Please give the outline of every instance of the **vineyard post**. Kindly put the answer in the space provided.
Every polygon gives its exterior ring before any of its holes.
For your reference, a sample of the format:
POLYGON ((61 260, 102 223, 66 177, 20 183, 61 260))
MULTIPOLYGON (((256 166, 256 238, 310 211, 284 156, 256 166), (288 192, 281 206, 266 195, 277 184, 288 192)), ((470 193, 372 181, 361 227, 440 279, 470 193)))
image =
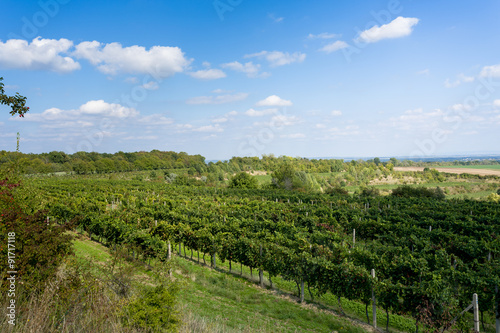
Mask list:
MULTIPOLYGON (((372 311, 373 323, 373 327, 375 328, 377 327, 376 310, 376 299, 374 291, 374 287, 372 285, 372 311)), ((372 278, 375 279, 375 271, 373 268, 371 271, 372 278)))
POLYGON ((356 233, 355 229, 353 229, 353 248, 355 244, 356 233))
POLYGON ((304 303, 304 281, 305 280, 301 279, 300 286, 300 303, 304 303))
POLYGON ((472 300, 473 305, 473 309, 474 315, 473 313, 474 325, 474 332, 479 332, 479 315, 478 300, 478 296, 475 292, 473 295, 473 302, 472 300))
POLYGON ((171 258, 171 245, 170 241, 168 241, 167 254, 167 260, 170 260, 171 258))
POLYGON ((496 286, 495 289, 496 298, 495 307, 496 327, 496 333, 500 333, 500 320, 499 297, 499 293, 498 286, 496 286))
MULTIPOLYGON (((259 268, 259 279, 260 287, 263 288, 264 284, 263 274, 262 265, 263 264, 261 264, 259 268)), ((260 261, 262 262, 262 245, 260 245, 260 261)))

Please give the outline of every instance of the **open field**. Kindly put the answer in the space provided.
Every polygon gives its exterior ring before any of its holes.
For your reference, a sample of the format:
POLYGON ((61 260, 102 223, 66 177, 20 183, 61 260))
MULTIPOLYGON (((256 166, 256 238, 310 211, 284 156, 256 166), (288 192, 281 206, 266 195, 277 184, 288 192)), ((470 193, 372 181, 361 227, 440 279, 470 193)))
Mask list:
MULTIPOLYGON (((489 175, 500 176, 500 170, 485 169, 479 168, 472 168, 450 167, 437 167, 433 168, 441 172, 457 174, 461 174, 465 173, 477 175, 485 176, 489 175)), ((394 170, 397 171, 423 171, 425 167, 395 167, 394 170)))

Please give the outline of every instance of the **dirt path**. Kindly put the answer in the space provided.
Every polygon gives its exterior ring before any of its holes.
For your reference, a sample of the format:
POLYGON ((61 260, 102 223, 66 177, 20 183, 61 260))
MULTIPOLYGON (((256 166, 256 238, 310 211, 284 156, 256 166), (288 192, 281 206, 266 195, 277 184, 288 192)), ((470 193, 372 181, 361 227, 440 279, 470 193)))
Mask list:
MULTIPOLYGON (((477 169, 467 168, 457 168, 437 167, 432 168, 441 172, 457 174, 461 174, 465 173, 479 175, 484 176, 489 175, 500 176, 500 170, 477 169)), ((394 171, 423 171, 425 167, 394 167, 394 171)))

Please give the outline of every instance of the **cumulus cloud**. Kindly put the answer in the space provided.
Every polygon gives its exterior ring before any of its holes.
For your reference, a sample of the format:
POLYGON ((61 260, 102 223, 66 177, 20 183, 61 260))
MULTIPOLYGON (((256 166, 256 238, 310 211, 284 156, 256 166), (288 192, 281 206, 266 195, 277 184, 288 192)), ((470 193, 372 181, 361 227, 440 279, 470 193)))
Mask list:
POLYGON ((258 117, 273 114, 277 112, 278 110, 273 108, 269 109, 261 110, 255 110, 252 108, 248 110, 244 113, 244 114, 251 117, 258 117))
POLYGON ((318 50, 320 51, 328 53, 330 53, 346 48, 350 46, 345 42, 340 40, 326 45, 320 49, 318 50))
POLYGON ((44 39, 37 37, 28 44, 28 41, 17 39, 11 39, 4 42, 0 42, 0 67, 10 69, 41 70, 47 70, 62 73, 68 73, 80 69, 80 64, 66 54, 73 45, 72 41, 65 39, 44 39))
POLYGON ((208 69, 204 70, 201 70, 194 72, 189 73, 189 75, 195 78, 203 80, 212 80, 217 79, 224 78, 227 76, 226 75, 222 70, 218 69, 208 69))
POLYGON ((261 73, 260 72, 261 65, 259 64, 255 64, 252 62, 248 62, 244 64, 242 64, 236 61, 229 63, 227 63, 222 65, 223 68, 227 68, 235 71, 245 73, 248 77, 253 78, 262 77, 266 77, 270 75, 270 74, 265 72, 261 73))
POLYGON ((377 42, 384 39, 388 39, 399 38, 407 36, 411 34, 415 25, 419 22, 419 18, 415 18, 403 17, 399 16, 391 22, 387 24, 380 26, 376 25, 373 27, 360 33, 357 40, 361 42, 370 43, 377 42))
POLYGON ((498 100, 494 100, 493 105, 496 107, 500 107, 500 99, 496 99, 498 100))
POLYGON ((339 110, 333 110, 332 112, 331 110, 331 115, 337 117, 337 116, 341 116, 342 114, 343 113, 339 110))
POLYGON ((128 47, 124 47, 119 43, 114 43, 104 44, 97 41, 90 42, 86 41, 76 45, 73 55, 78 58, 82 58, 87 60, 92 64, 97 66, 98 70, 106 74, 113 75, 121 73, 142 74, 149 74, 157 78, 165 78, 184 71, 191 62, 191 60, 186 59, 181 49, 177 47, 153 46, 147 51, 145 47, 136 45, 128 47))
POLYGON ((304 61, 307 55, 299 52, 291 54, 287 52, 285 53, 278 51, 262 51, 254 54, 245 55, 245 58, 252 58, 254 57, 264 59, 269 62, 271 67, 276 67, 291 64, 297 62, 299 63, 304 61))
POLYGON ((487 66, 485 66, 481 71, 480 76, 483 77, 496 77, 496 78, 500 77, 500 64, 497 65, 487 66))
POLYGON ((476 79, 473 77, 469 77, 464 75, 464 74, 460 74, 456 77, 458 78, 454 81, 449 80, 451 79, 446 79, 445 83, 444 84, 446 88, 452 88, 458 86, 463 83, 473 82, 476 79))
POLYGON ((309 34, 307 38, 310 39, 330 39, 339 38, 340 36, 341 35, 330 33, 328 33, 324 32, 326 33, 322 33, 315 35, 313 34, 309 34))
POLYGON ((248 93, 237 93, 233 94, 227 94, 215 96, 202 96, 194 97, 186 101, 187 104, 197 105, 204 104, 214 104, 212 105, 220 104, 224 104, 243 100, 248 97, 248 93))
POLYGON ((59 122, 77 120, 82 117, 99 117, 122 118, 127 118, 136 116, 140 113, 133 108, 129 108, 115 103, 108 103, 102 100, 93 100, 81 105, 78 109, 64 110, 57 108, 50 108, 39 114, 33 113, 27 113, 24 118, 24 121, 45 122, 54 121, 59 122))
POLYGON ((271 95, 265 99, 260 101, 256 103, 256 106, 292 106, 293 104, 291 101, 282 99, 279 96, 275 95, 271 95))

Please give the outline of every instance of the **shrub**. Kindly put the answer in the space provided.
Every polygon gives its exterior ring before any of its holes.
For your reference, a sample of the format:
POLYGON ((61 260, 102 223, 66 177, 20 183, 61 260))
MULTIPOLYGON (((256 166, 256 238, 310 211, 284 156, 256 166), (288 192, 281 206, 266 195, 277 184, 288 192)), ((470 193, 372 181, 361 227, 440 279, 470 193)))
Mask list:
POLYGON ((444 199, 445 197, 444 191, 439 187, 432 189, 424 187, 402 186, 400 186, 392 191, 392 196, 403 197, 419 197, 421 198, 428 197, 426 198, 444 199))
POLYGON ((231 179, 229 187, 234 188, 243 188, 254 189, 258 187, 258 184, 256 179, 245 172, 241 172, 237 174, 231 179))

